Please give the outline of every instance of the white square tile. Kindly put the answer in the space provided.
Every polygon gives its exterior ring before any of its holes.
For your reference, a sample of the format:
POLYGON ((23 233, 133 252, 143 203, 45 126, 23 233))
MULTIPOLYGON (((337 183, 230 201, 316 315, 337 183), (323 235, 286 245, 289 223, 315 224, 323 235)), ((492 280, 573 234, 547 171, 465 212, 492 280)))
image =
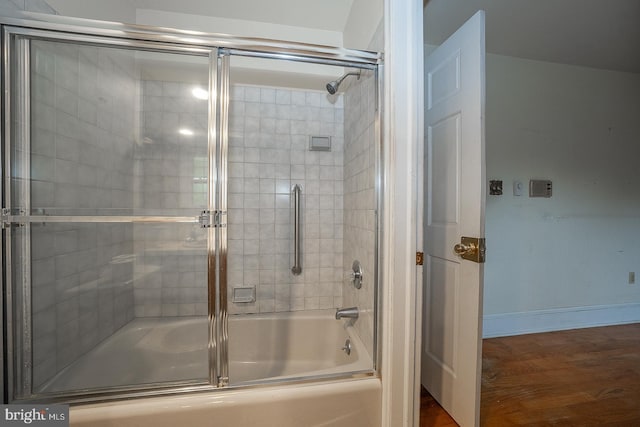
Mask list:
POLYGON ((260 185, 259 187, 260 193, 264 194, 265 193, 269 193, 274 194, 275 192, 275 180, 273 179, 260 179, 260 185))
POLYGON ((260 88, 256 87, 245 87, 244 92, 244 100, 250 102, 260 102, 261 91, 260 88))
POLYGON ((260 127, 260 119, 257 117, 246 117, 244 121, 244 129, 243 129, 245 133, 259 132, 261 130, 260 127))
POLYGON ((257 271, 260 266, 259 261, 259 257, 253 255, 249 256, 245 255, 243 261, 243 267, 245 275, 245 279, 248 278, 250 279, 244 281, 248 284, 255 284, 257 280, 257 271), (253 282, 251 278, 256 278, 253 282))
POLYGON ((292 227, 291 225, 287 223, 288 224, 275 224, 274 231, 274 237, 277 239, 287 239, 291 238, 292 234, 292 227))
POLYGON ((277 117, 277 110, 275 105, 273 104, 266 104, 262 103, 261 105, 260 103, 260 117, 263 118, 269 118, 273 119, 277 117))
POLYGON ((276 104, 290 104, 291 102, 291 92, 288 90, 278 89, 277 91, 276 89, 275 100, 276 104))
POLYGON ((267 88, 261 88, 260 91, 260 102, 264 104, 266 103, 268 104, 272 104, 276 102, 276 91, 275 89, 267 88))
POLYGON ((275 111, 276 117, 280 119, 287 120, 291 118, 292 106, 290 105, 276 105, 276 109, 275 111))
POLYGON ((230 98, 233 100, 237 100, 241 101, 245 99, 245 87, 241 86, 242 85, 232 84, 230 90, 230 98))
POLYGON ((259 148, 245 148, 244 151, 244 161, 248 163, 258 163, 260 160, 260 152, 259 148))
POLYGON ((265 313, 274 312, 275 310, 275 301, 272 299, 268 300, 266 300, 258 301, 259 309, 260 313, 265 313))
MULTIPOLYGON (((263 133, 271 134, 275 134, 276 132, 276 119, 272 118, 261 118, 260 121, 260 131, 263 133)), ((284 133, 282 132, 277 132, 280 133, 284 133)))
POLYGON ((294 105, 301 106, 305 106, 306 104, 306 96, 305 92, 295 90, 291 92, 291 103, 294 105))
POLYGON ((274 195, 270 194, 260 194, 260 198, 259 207, 265 209, 274 209, 275 207, 275 200, 274 195))
POLYGON ((290 134, 291 130, 291 120, 281 119, 279 119, 275 121, 274 132, 277 134, 286 135, 290 134))
POLYGON ((299 180, 304 180, 306 175, 306 169, 304 165, 297 164, 291 166, 291 177, 292 181, 296 181, 292 183, 299 183, 299 180))
POLYGON ((248 179, 250 178, 245 178, 244 181, 244 192, 247 193, 259 193, 260 191, 260 179, 254 178, 248 179))
POLYGON ((259 254, 260 244, 260 240, 258 239, 245 239, 244 242, 244 255, 255 255, 259 254))
POLYGON ((244 223, 245 225, 250 224, 259 224, 261 220, 260 211, 262 210, 258 209, 251 209, 245 208, 244 211, 244 223))
POLYGON ((248 240, 259 240, 260 238, 260 228, 258 224, 256 223, 253 223, 249 224, 245 224, 244 227, 244 238, 248 240))
POLYGON ((306 100, 305 104, 309 106, 318 107, 321 105, 323 95, 321 93, 317 92, 307 92, 306 95, 306 100))
POLYGON ((259 212, 259 218, 260 224, 274 224, 275 222, 275 209, 260 209, 259 212))
POLYGON ((333 301, 334 303, 334 298, 332 297, 319 297, 318 300, 318 308, 321 309, 327 309, 334 308, 333 301))
POLYGON ((304 309, 306 310, 310 310, 319 309, 320 307, 319 301, 319 297, 305 297, 304 300, 304 309))
POLYGON ((248 118, 256 118, 260 117, 260 103, 258 102, 245 102, 245 120, 248 118))
POLYGON ((292 105, 290 111, 290 119, 292 120, 305 121, 311 118, 310 110, 309 107, 296 105, 292 105))
POLYGON ((275 168, 276 170, 275 164, 269 163, 261 163, 259 166, 259 178, 275 178, 275 168))

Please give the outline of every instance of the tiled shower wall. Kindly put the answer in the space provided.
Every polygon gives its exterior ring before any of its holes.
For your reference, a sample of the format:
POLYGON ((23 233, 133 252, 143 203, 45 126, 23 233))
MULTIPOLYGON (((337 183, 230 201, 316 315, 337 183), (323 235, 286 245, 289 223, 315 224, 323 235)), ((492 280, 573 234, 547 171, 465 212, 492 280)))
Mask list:
MULTIPOLYGON (((170 215, 195 217, 207 207, 208 169, 207 121, 208 101, 193 97, 192 90, 196 85, 169 81, 147 80, 142 82, 142 122, 141 143, 136 148, 135 156, 136 168, 136 190, 135 211, 137 215, 170 215), (184 135, 179 133, 180 128, 193 134, 184 135)), ((135 269, 136 277, 134 288, 136 317, 207 315, 207 231, 196 224, 136 224, 134 228, 136 261, 135 269)), ((204 63, 205 77, 208 63, 204 63)))
MULTIPOLYGON (((372 357, 374 348, 374 302, 375 288, 374 277, 376 262, 375 254, 376 234, 376 197, 375 193, 376 179, 376 129, 375 125, 376 109, 376 81, 374 71, 363 71, 360 80, 351 80, 345 91, 345 153, 344 176, 345 196, 344 211, 344 265, 349 271, 354 260, 360 261, 364 275, 361 289, 355 289, 350 280, 345 280, 343 291, 344 307, 357 306, 360 312, 359 318, 355 323, 355 327, 372 357)), ((380 24, 368 49, 375 51, 383 49, 383 28, 380 24)))
POLYGON ((239 85, 232 85, 230 112, 228 223, 229 257, 228 261, 229 313, 238 313, 320 309, 338 307, 342 304, 343 252, 343 171, 344 153, 342 95, 330 96, 325 92, 239 85), (295 277, 291 272, 293 261, 293 210, 291 189, 294 184, 302 185, 302 274, 295 277), (309 151, 309 137, 313 136, 332 136, 332 148, 330 152, 309 151), (238 287, 255 288, 256 301, 252 303, 233 303, 233 290, 238 287))
MULTIPOLYGON (((341 306, 343 270, 343 164, 344 156, 342 95, 330 97, 324 92, 241 85, 232 85, 230 105, 228 208, 228 305, 230 314, 332 308, 341 306), (293 212, 291 186, 298 183, 303 187, 302 210, 303 274, 292 276, 293 254, 293 212), (331 152, 309 152, 310 135, 332 137, 331 152), (255 289, 256 301, 251 303, 233 303, 233 290, 236 286, 255 289)), ((207 206, 203 197, 206 160, 206 103, 191 96, 192 85, 171 82, 145 81, 143 87, 143 121, 141 138, 145 141, 135 152, 143 206, 136 202, 136 214, 151 208, 172 214, 192 216, 207 206), (181 126, 196 130, 193 136, 178 136, 177 131, 181 126)), ((136 224, 136 253, 135 316, 206 315, 206 232, 197 226, 187 225, 171 229, 160 226, 145 226, 145 232, 136 224)))
MULTIPOLYGON (((30 158, 31 174, 31 207, 34 214, 57 215, 91 215, 132 214, 133 135, 136 95, 133 54, 126 51, 36 41, 32 43, 31 72, 32 112, 30 158)), ((133 254, 132 226, 120 224, 48 224, 35 224, 31 227, 33 338, 33 381, 36 388, 133 318, 133 265, 128 255, 133 254)))

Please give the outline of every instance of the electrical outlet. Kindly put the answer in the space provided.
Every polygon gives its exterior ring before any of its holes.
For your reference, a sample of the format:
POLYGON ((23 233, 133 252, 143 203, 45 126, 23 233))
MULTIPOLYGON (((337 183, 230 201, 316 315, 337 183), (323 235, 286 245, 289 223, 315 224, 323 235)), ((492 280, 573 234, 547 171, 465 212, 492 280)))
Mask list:
POLYGON ((628 283, 631 284, 635 284, 635 272, 629 272, 628 283))

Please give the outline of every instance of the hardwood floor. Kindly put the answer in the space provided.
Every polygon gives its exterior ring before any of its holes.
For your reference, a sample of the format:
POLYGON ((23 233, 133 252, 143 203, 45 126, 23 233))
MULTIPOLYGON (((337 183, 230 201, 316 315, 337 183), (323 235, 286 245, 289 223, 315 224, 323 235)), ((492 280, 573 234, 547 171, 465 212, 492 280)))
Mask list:
POLYGON ((457 427, 458 425, 451 417, 426 390, 422 386, 421 393, 420 416, 420 427, 457 427))
MULTIPOLYGON (((634 324, 488 339, 483 341, 483 364, 481 406, 481 425, 486 426, 640 426, 640 324, 634 324)), ((421 427, 453 426, 452 420, 444 416, 443 411, 428 394, 421 396, 421 427)))

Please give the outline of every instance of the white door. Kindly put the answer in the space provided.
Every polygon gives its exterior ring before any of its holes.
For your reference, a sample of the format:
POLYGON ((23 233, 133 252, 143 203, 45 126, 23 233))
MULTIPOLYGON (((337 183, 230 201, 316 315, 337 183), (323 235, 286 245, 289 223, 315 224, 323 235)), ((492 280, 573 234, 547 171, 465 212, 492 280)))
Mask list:
POLYGON ((484 211, 485 189, 484 156, 484 96, 485 90, 484 11, 479 11, 443 44, 427 57, 425 64, 425 184, 424 211, 425 249, 422 364, 422 383, 451 416, 463 427, 479 425, 481 360, 481 323, 483 264, 463 259, 453 250, 463 237, 484 238, 484 211))

